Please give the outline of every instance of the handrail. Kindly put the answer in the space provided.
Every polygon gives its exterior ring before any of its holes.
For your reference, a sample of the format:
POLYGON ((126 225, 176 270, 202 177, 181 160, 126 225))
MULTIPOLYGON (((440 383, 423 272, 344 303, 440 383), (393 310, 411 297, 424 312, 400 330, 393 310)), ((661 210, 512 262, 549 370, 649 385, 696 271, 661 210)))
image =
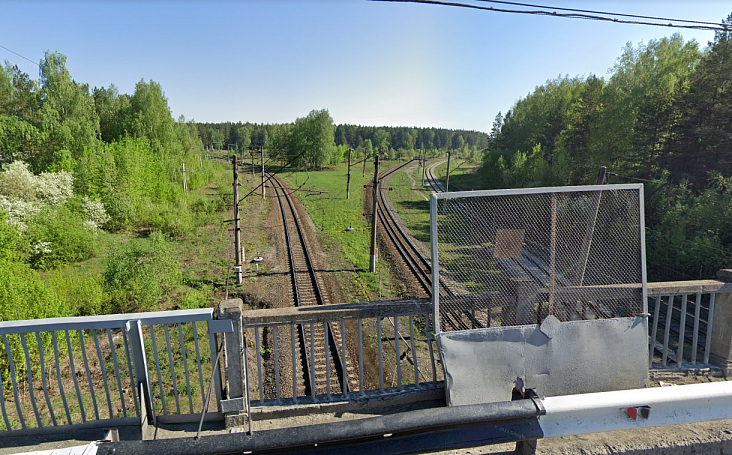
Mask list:
POLYGON ((411 299, 409 300, 398 300, 357 303, 289 308, 264 309, 244 311, 242 315, 242 322, 245 327, 253 327, 294 323, 299 324, 312 322, 317 323, 328 322, 333 320, 366 319, 371 318, 401 316, 416 316, 428 314, 432 309, 429 299, 411 299))
POLYGON ((153 325, 213 320, 213 309, 209 308, 203 309, 181 310, 108 315, 38 319, 15 321, 6 321, 0 322, 0 335, 4 335, 44 331, 61 331, 65 330, 122 328, 128 320, 140 320, 142 325, 153 325))

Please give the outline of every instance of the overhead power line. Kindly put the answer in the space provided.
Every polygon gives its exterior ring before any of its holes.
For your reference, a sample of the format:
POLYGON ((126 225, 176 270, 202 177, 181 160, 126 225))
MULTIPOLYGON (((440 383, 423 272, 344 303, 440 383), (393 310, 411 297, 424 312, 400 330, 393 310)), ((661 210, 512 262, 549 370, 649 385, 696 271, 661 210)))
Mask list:
POLYGON ((540 15, 577 19, 604 21, 616 23, 688 29, 728 32, 732 29, 731 24, 674 19, 670 19, 651 16, 630 15, 617 13, 596 12, 588 10, 579 10, 510 2, 504 2, 496 0, 476 0, 478 1, 507 4, 537 8, 549 8, 554 11, 540 9, 532 10, 507 9, 463 3, 435 0, 371 0, 374 1, 427 4, 465 8, 488 11, 519 14, 540 15), (617 17, 631 17, 645 20, 632 20, 620 19, 617 17), (559 10, 568 11, 567 13, 556 12, 559 10))
POLYGON ((4 46, 0 45, 0 48, 7 50, 7 51, 20 57, 40 67, 40 64, 37 62, 35 62, 24 56, 4 46))
POLYGON ((475 0, 483 2, 536 8, 545 8, 557 10, 593 14, 637 18, 641 19, 689 23, 710 25, 720 27, 725 27, 725 24, 717 22, 697 21, 695 20, 679 19, 651 16, 638 15, 621 13, 615 13, 598 11, 577 9, 560 7, 530 4, 497 0, 475 0))

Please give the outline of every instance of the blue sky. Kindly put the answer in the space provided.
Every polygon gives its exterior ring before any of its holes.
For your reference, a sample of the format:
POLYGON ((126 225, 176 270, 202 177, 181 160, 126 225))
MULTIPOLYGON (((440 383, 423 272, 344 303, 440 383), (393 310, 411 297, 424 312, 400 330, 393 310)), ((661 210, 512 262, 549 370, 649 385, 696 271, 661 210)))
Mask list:
MULTIPOLYGON (((0 44, 36 62, 50 49, 68 56, 67 66, 75 80, 97 86, 116 85, 121 93, 132 93, 139 79, 154 80, 163 86, 173 115, 204 122, 237 121, 264 123, 291 122, 314 109, 328 109, 335 122, 369 125, 430 126, 488 131, 497 112, 509 109, 513 103, 547 80, 564 74, 606 76, 626 42, 639 43, 673 34, 675 29, 481 11, 413 3, 396 4, 360 0, 180 1, 0 1, 0 44)), ((658 1, 652 0, 584 1, 548 0, 535 3, 556 6, 720 22, 732 11, 729 1, 658 1)), ((8 60, 36 78, 37 67, 0 47, 0 60, 8 60)), ((711 31, 680 30, 685 39, 695 39, 703 46, 714 37, 711 31)))

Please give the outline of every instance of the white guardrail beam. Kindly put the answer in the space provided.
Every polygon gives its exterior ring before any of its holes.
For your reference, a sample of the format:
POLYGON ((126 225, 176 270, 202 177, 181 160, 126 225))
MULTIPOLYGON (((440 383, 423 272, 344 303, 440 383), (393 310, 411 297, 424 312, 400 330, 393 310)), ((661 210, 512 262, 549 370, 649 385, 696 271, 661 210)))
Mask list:
POLYGON ((671 425, 732 418, 732 382, 720 382, 596 393, 541 398, 547 414, 539 417, 539 422, 545 437, 553 437, 658 426, 671 425))

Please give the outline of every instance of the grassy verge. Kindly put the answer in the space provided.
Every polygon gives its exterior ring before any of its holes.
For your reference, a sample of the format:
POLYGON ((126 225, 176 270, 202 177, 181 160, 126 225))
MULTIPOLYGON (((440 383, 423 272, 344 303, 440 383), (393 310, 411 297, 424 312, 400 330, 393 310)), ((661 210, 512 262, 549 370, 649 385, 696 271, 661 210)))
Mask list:
MULTIPOLYGON (((367 162, 365 177, 361 163, 352 167, 350 198, 346 199, 347 179, 347 164, 341 164, 330 169, 313 172, 302 170, 282 174, 289 187, 297 190, 295 194, 303 204, 310 215, 315 226, 324 249, 334 252, 353 266, 353 272, 350 276, 350 288, 352 301, 362 301, 380 297, 392 298, 390 287, 391 281, 386 264, 380 261, 376 273, 369 273, 371 227, 364 215, 363 204, 364 185, 373 180, 373 163, 367 162)), ((382 170, 401 164, 397 161, 382 162, 382 170)))

